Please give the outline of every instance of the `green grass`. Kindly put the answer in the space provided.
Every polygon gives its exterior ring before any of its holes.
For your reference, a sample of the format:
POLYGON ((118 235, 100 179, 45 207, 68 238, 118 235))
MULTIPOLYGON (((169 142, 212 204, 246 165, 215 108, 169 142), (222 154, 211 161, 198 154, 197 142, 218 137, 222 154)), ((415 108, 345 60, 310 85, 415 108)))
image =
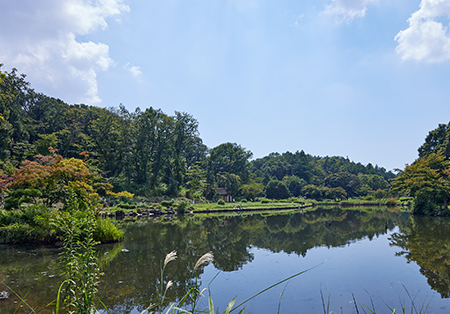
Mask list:
MULTIPOLYGON (((50 244, 55 243, 61 240, 61 233, 50 223, 57 218, 63 211, 40 205, 33 205, 16 210, 0 210, 0 243, 4 244, 21 243, 46 243, 50 244)), ((123 236, 123 232, 116 227, 111 220, 97 218, 94 234, 94 240, 104 243, 120 241, 123 236)))
POLYGON ((278 201, 266 203, 261 203, 260 201, 254 202, 250 202, 242 203, 238 202, 232 203, 225 203, 225 205, 219 205, 216 203, 209 203, 190 205, 197 211, 217 210, 224 209, 239 209, 239 207, 246 209, 260 209, 277 208, 292 207, 305 206, 310 206, 314 203, 310 202, 306 202, 303 206, 300 203, 282 200, 283 201, 278 201))

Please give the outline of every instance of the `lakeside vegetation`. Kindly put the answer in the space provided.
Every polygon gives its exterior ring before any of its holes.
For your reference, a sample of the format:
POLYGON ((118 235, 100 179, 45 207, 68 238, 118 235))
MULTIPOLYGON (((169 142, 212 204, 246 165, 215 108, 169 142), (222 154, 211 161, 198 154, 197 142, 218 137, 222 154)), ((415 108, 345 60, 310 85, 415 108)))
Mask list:
MULTIPOLYGON (((71 165, 83 161, 85 167, 98 176, 97 181, 109 184, 111 192, 129 191, 137 196, 174 198, 187 196, 202 200, 217 200, 217 188, 223 188, 236 199, 243 198, 249 200, 264 197, 280 199, 299 196, 318 200, 329 199, 344 199, 371 195, 377 198, 384 197, 388 194, 389 181, 396 175, 381 167, 356 163, 347 158, 313 156, 302 151, 271 154, 263 158, 251 160, 252 152, 235 143, 224 143, 212 148, 207 147, 199 136, 197 120, 189 113, 177 112, 172 116, 151 107, 130 112, 122 105, 117 108, 102 108, 80 104, 69 105, 60 100, 35 92, 23 76, 14 71, 3 72, 0 84, 0 172, 3 192, 8 180, 16 180, 20 169, 30 168, 42 163, 51 162, 50 158, 60 158, 71 165)), ((9 198, 12 187, 18 188, 20 184, 9 184, 9 190, 4 197, 9 198)), ((35 183, 34 187, 43 192, 44 188, 35 183)), ((95 188, 91 183, 84 181, 95 188)))
MULTIPOLYGON (((177 112, 172 116, 151 107, 130 112, 122 105, 117 108, 100 108, 81 104, 69 105, 60 100, 35 92, 23 76, 14 71, 0 73, 0 243, 63 243, 64 247, 70 244, 67 231, 75 230, 77 250, 86 251, 85 259, 92 259, 94 244, 121 241, 123 234, 112 221, 98 218, 99 211, 136 210, 147 208, 168 211, 174 209, 181 213, 192 211, 259 209, 299 207, 303 208, 320 204, 340 204, 344 206, 367 204, 400 205, 412 205, 412 213, 431 215, 449 215, 448 202, 450 195, 450 126, 442 125, 430 132, 423 146, 419 147, 419 159, 396 174, 376 165, 356 163, 347 158, 311 156, 303 151, 278 153, 252 160, 252 153, 236 143, 224 143, 212 148, 207 147, 199 136, 198 123, 189 113, 177 112), (218 188, 222 188, 235 200, 231 204, 221 200, 218 188), (87 232, 89 244, 82 244, 83 232, 87 232), (64 223, 75 223, 79 225, 64 229, 64 223)), ((90 270, 84 270, 83 277, 92 279, 88 311, 92 309, 98 274, 95 264, 95 274, 90 270)), ((71 289, 79 289, 69 302, 74 308, 80 304, 77 300, 85 292, 79 280, 71 289)), ((67 259, 66 265, 76 260, 74 255, 73 260, 67 259)), ((72 270, 66 270, 69 279, 72 270)))
MULTIPOLYGON (((49 240, 43 234, 55 234, 52 228, 38 225, 47 219, 34 219, 30 212, 42 211, 38 216, 47 217, 65 208, 67 199, 71 191, 84 203, 84 210, 101 211, 152 209, 161 210, 192 211, 250 208, 290 207, 340 203, 344 206, 356 203, 399 205, 412 205, 412 212, 419 214, 448 215, 447 200, 450 195, 448 133, 448 126, 441 125, 429 134, 423 146, 419 148, 419 159, 397 175, 377 165, 356 163, 347 158, 335 156, 329 157, 312 156, 303 151, 278 153, 251 160, 252 152, 235 143, 224 143, 212 148, 207 147, 199 136, 197 119, 187 113, 177 112, 172 116, 151 107, 130 112, 122 105, 117 108, 102 108, 80 104, 71 105, 33 90, 27 80, 14 69, 10 72, 0 72, 0 180, 1 232, 11 239, 49 240), (234 203, 223 203, 217 189, 224 189, 233 199, 234 203)), ((2 242, 10 242, 4 235, 2 242)))

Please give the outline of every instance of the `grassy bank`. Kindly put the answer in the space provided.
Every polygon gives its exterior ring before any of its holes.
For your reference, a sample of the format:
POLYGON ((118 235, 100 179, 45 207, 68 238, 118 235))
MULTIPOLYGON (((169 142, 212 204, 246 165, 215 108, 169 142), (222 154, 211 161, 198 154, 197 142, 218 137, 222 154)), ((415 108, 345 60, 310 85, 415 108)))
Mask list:
MULTIPOLYGON (((60 218, 64 213, 64 211, 47 207, 43 205, 33 205, 16 210, 0 210, 0 244, 25 243, 33 243, 54 244, 62 240, 62 232, 55 226, 53 222, 60 218)), ((116 227, 111 220, 103 220, 98 217, 95 221, 94 240, 103 243, 114 242, 122 240, 123 232, 116 227)), ((88 214, 86 212, 80 211, 73 214, 80 216, 88 214)))
POLYGON ((357 198, 346 200, 323 200, 319 201, 311 199, 293 198, 278 200, 267 199, 263 198, 257 201, 248 201, 244 199, 231 203, 226 203, 222 201, 207 201, 191 200, 183 198, 168 200, 162 200, 158 202, 142 202, 131 205, 129 204, 119 204, 104 210, 113 213, 118 210, 122 210, 128 215, 139 213, 171 214, 175 212, 182 213, 191 213, 225 212, 238 211, 267 210, 300 209, 305 210, 312 207, 319 206, 338 206, 343 208, 347 207, 364 206, 384 206, 388 207, 395 206, 402 206, 408 209, 412 202, 412 198, 403 198, 376 199, 364 198, 357 198))

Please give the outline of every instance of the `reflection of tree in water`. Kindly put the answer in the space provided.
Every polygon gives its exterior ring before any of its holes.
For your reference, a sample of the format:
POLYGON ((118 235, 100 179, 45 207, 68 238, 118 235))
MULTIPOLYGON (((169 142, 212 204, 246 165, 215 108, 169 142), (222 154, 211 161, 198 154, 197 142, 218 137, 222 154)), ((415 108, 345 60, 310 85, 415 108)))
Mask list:
MULTIPOLYGON (((111 258, 99 260, 105 274, 101 279, 100 293, 102 301, 108 306, 110 313, 129 313, 134 309, 140 312, 157 299, 160 276, 160 262, 164 260, 166 254, 175 249, 178 253, 178 258, 167 266, 163 281, 174 280, 174 286, 168 290, 166 305, 170 301, 179 300, 194 283, 191 270, 198 258, 207 252, 212 251, 215 257, 214 266, 221 271, 232 271, 240 269, 254 258, 250 247, 264 248, 273 252, 293 253, 305 256, 310 249, 320 246, 332 247, 345 245, 350 242, 366 237, 371 238, 383 233, 397 225, 403 225, 406 218, 382 209, 366 211, 354 210, 342 210, 336 208, 303 213, 292 212, 280 214, 275 213, 234 215, 209 217, 181 217, 169 221, 163 220, 158 222, 146 221, 136 222, 124 225, 125 238, 122 244, 99 247, 101 254, 111 258), (121 252, 123 247, 129 252, 121 252)), ((34 278, 28 273, 22 275, 13 262, 3 261, 0 256, 0 279, 9 276, 34 278)), ((29 261, 39 266, 42 272, 47 268, 48 262, 37 263, 29 261)), ((53 291, 45 300, 46 304, 55 298, 53 291)), ((203 273, 203 266, 198 269, 199 276, 203 273)), ((47 278, 41 282, 47 284, 47 278)))
POLYGON ((278 252, 283 251, 290 254, 293 253, 300 255, 305 256, 308 250, 320 246, 336 247, 348 244, 350 242, 367 237, 371 239, 375 236, 386 233, 388 229, 394 228, 394 222, 399 223, 401 222, 396 220, 398 215, 390 213, 385 210, 360 211, 356 210, 342 210, 338 208, 324 210, 320 209, 313 212, 291 214, 291 215, 272 216, 266 217, 267 232, 261 237, 254 238, 252 244, 258 247, 267 249, 273 252, 278 252))
POLYGON ((405 256, 408 262, 416 262, 420 267, 420 272, 427 278, 428 284, 444 298, 450 298, 450 231, 448 218, 442 218, 415 216, 410 216, 410 223, 401 227, 399 232, 392 235, 390 245, 399 247, 403 250, 395 254, 399 256, 405 256))

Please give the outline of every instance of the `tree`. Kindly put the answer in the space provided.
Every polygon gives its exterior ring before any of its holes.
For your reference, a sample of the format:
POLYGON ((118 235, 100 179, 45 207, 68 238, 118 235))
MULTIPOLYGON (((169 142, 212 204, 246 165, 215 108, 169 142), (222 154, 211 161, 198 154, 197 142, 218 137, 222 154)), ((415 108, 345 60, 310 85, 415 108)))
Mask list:
POLYGON ((252 153, 239 145, 235 143, 224 143, 210 150, 210 155, 208 158, 208 177, 210 180, 215 177, 219 173, 231 173, 239 176, 243 182, 247 182, 249 174, 249 170, 248 169, 249 163, 248 159, 252 157, 252 153))
POLYGON ((371 189, 375 191, 379 189, 384 189, 388 188, 389 184, 382 176, 371 174, 365 174, 361 175, 358 176, 361 180, 362 184, 368 185, 367 186, 371 189))
POLYGON ((264 171, 268 172, 271 176, 275 177, 279 180, 282 180, 285 176, 289 176, 291 174, 292 170, 292 166, 286 161, 283 158, 277 157, 270 160, 266 163, 262 169, 264 171))
POLYGON ((342 187, 346 192, 349 197, 355 196, 357 195, 357 191, 362 185, 362 183, 358 176, 347 172, 341 172, 335 173, 330 175, 326 177, 324 182, 327 187, 335 188, 342 187))
POLYGON ((318 200, 322 200, 323 198, 324 191, 323 188, 320 187, 312 184, 311 184, 304 186, 302 189, 302 194, 305 198, 318 200))
POLYGON ((187 170, 186 177, 188 181, 187 182, 187 186, 190 190, 191 194, 191 196, 196 197, 203 196, 206 189, 207 184, 206 181, 206 175, 204 170, 197 164, 198 165, 193 165, 187 170))
POLYGON ((263 196, 264 192, 264 185, 260 183, 254 182, 250 182, 252 183, 245 184, 241 186, 241 193, 245 198, 249 200, 253 199, 253 200, 257 198, 258 197, 263 196))
POLYGON ((450 196, 450 161, 445 157, 443 152, 431 153, 425 157, 420 158, 410 165, 406 165, 404 170, 397 169, 400 173, 397 178, 393 179, 391 185, 393 191, 404 193, 415 198, 414 212, 419 214, 436 213, 442 210, 448 210, 448 200, 450 196))
POLYGON ((281 181, 277 180, 271 180, 267 185, 265 191, 266 197, 270 199, 285 199, 290 197, 290 194, 288 189, 285 184, 281 181))
POLYGON ((336 187, 338 188, 329 188, 325 189, 324 194, 326 195, 324 195, 326 199, 337 200, 343 200, 347 198, 347 194, 345 190, 341 187, 336 187))
POLYGON ((241 179, 238 175, 231 173, 218 173, 216 177, 217 186, 225 188, 226 191, 230 194, 234 196, 238 195, 241 187, 241 179))
POLYGON ((83 160, 74 158, 66 159, 59 155, 54 154, 50 156, 36 155, 34 161, 27 160, 23 162, 23 168, 17 169, 13 176, 10 186, 14 188, 33 188, 37 189, 41 192, 46 204, 51 205, 59 202, 63 202, 70 196, 70 190, 72 190, 85 202, 90 205, 98 205, 99 197, 96 190, 93 186, 95 177, 95 174, 90 172, 83 160))
POLYGON ((441 124, 434 130, 430 131, 426 138, 424 143, 418 150, 419 154, 419 158, 424 157, 432 153, 441 152, 447 157, 450 157, 450 130, 449 125, 441 124))
POLYGON ((286 185, 293 196, 298 197, 301 193, 301 189, 307 184, 306 181, 296 176, 285 176, 283 179, 283 181, 286 185))

